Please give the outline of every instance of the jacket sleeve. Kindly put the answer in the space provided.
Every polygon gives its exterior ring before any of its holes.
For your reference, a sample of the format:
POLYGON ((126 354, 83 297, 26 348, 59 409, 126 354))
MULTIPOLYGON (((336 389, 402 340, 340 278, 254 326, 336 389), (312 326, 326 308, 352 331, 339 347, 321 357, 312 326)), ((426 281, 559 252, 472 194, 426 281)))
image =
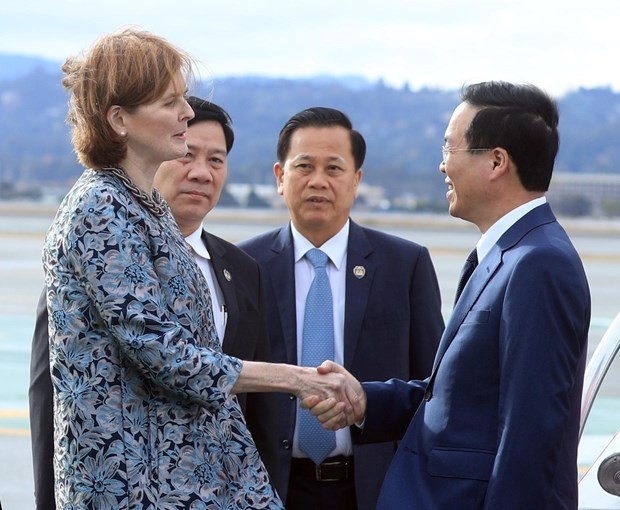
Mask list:
POLYGON ((426 381, 413 380, 406 382, 395 378, 385 382, 368 382, 362 384, 367 396, 367 410, 363 427, 359 428, 354 426, 350 427, 356 442, 361 443, 367 443, 391 441, 397 441, 402 439, 423 397, 426 386, 426 381))
POLYGON ((48 323, 46 292, 44 288, 37 306, 35 327, 32 342, 30 370, 29 399, 29 412, 33 466, 35 501, 36 509, 55 510, 53 457, 54 447, 53 408, 53 391, 50 373, 48 323))
POLYGON ((241 361, 211 347, 216 345, 212 314, 206 314, 206 285, 188 250, 183 247, 180 235, 178 244, 168 237, 174 221, 170 213, 159 221, 170 223, 170 228, 161 228, 137 208, 110 193, 97 192, 85 197, 57 251, 59 261, 47 260, 47 267, 58 265, 66 269, 68 275, 56 274, 55 278, 67 277, 69 284, 57 287, 57 281, 48 283, 48 300, 59 288, 64 295, 52 301, 61 309, 51 310, 49 330, 58 332, 55 339, 69 354, 77 351, 80 339, 74 334, 88 335, 88 329, 94 327, 110 332, 126 363, 130 363, 148 379, 166 390, 215 410, 219 409, 228 398, 241 370, 241 361), (95 316, 86 315, 71 297, 72 292, 86 294, 96 310, 95 316), (60 330, 70 322, 67 335, 60 330))

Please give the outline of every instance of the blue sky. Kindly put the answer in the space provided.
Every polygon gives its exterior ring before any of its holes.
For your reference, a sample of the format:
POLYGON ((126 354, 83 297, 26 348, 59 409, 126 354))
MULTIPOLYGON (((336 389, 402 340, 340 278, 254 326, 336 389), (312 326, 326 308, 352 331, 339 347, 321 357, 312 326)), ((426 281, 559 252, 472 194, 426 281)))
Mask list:
POLYGON ((534 83, 557 95, 582 87, 610 86, 620 92, 620 67, 617 63, 620 49, 620 2, 616 0, 521 0, 515 3, 491 0, 314 0, 307 2, 292 0, 185 0, 181 2, 148 0, 20 0, 4 2, 0 8, 0 53, 35 55, 60 61, 87 48, 97 37, 125 25, 135 25, 163 36, 190 53, 205 66, 201 78, 212 78, 217 85, 217 77, 250 75, 300 77, 322 74, 362 76, 372 80, 382 78, 389 84, 399 86, 405 83, 416 89, 424 86, 458 90, 463 84, 488 79, 499 79, 534 83))

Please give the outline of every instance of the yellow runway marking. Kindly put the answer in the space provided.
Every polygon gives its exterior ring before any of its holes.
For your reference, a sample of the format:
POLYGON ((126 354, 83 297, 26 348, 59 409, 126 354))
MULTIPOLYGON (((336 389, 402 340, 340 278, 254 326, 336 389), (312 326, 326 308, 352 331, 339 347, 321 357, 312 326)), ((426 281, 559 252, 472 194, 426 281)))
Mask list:
POLYGON ((28 410, 24 409, 0 409, 0 419, 26 418, 28 418, 29 414, 28 410))
MULTIPOLYGON (((0 409, 0 420, 25 419, 29 418, 29 413, 27 409, 0 409)), ((30 430, 28 425, 20 428, 14 427, 4 427, 0 426, 0 436, 30 436, 30 430)))
POLYGON ((22 429, 0 428, 0 436, 30 436, 30 430, 28 429, 22 429))

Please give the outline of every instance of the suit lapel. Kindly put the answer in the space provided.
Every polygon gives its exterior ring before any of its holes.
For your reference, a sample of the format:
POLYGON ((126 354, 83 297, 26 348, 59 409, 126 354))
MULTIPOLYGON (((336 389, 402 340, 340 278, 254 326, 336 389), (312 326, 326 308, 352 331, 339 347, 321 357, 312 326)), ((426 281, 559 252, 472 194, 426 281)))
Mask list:
MULTIPOLYGON (((234 269, 228 266, 226 258, 226 247, 213 235, 203 230, 202 238, 206 245, 211 258, 211 262, 217 282, 222 292, 228 315, 222 346, 223 352, 231 352, 233 342, 236 337, 236 331, 238 323, 238 304, 234 284, 235 273, 234 269)), ((214 316, 217 317, 218 311, 214 309, 214 316)))
POLYGON ((531 230, 543 224, 552 222, 556 220, 548 204, 544 204, 532 210, 520 219, 502 235, 496 244, 478 266, 472 275, 453 311, 449 319, 437 350, 431 378, 434 378, 435 373, 446 351, 453 340, 460 326, 480 295, 502 263, 503 253, 512 248, 531 230))
POLYGON ((501 263, 502 257, 502 252, 496 245, 475 269, 458 301, 457 302, 447 323, 436 354, 433 369, 433 373, 437 370, 442 358, 455 336, 462 323, 483 290, 501 263))
POLYGON ((376 270, 376 267, 371 258, 373 249, 361 227, 350 220, 350 227, 347 252, 347 262, 345 280, 346 284, 345 295, 344 337, 344 366, 349 369, 355 356, 355 352, 357 348, 367 304, 376 270))
POLYGON ((297 365, 297 342, 296 319, 295 277, 294 264, 294 252, 292 236, 289 226, 282 228, 276 238, 272 247, 274 256, 267 261, 268 274, 271 278, 281 324, 283 337, 286 348, 286 358, 288 363, 297 365))

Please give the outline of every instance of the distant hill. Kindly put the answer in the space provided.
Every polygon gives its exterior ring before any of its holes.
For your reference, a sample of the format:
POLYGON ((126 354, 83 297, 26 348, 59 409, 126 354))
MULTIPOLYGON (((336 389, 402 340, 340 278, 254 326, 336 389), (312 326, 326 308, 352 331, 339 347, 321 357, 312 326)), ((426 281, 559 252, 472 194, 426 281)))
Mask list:
MULTIPOLYGON (((364 183, 384 187, 388 197, 414 196, 423 201, 439 200, 444 208, 445 186, 438 170, 445 127, 452 111, 459 101, 458 90, 392 88, 380 81, 372 82, 356 77, 338 78, 321 76, 311 79, 292 80, 257 77, 216 79, 214 83, 200 84, 199 95, 208 97, 228 110, 234 121, 236 142, 230 157, 229 183, 273 184, 272 169, 278 132, 283 124, 293 113, 310 106, 332 106, 348 113, 356 127, 366 138, 368 149, 364 170, 364 183)), ((59 64, 29 57, 0 56, 0 70, 10 76, 0 78, 0 180, 14 185, 39 183, 48 185, 71 182, 81 171, 71 147, 69 129, 65 122, 67 97, 60 84, 61 77, 59 64)), ((556 166, 556 172, 603 173, 620 173, 620 95, 607 88, 580 89, 559 99, 561 147, 556 166)))
POLYGON ((38 57, 34 57, 5 54, 0 54, 0 81, 13 80, 27 75, 38 69, 42 69, 50 73, 55 73, 60 71, 61 63, 38 57))

